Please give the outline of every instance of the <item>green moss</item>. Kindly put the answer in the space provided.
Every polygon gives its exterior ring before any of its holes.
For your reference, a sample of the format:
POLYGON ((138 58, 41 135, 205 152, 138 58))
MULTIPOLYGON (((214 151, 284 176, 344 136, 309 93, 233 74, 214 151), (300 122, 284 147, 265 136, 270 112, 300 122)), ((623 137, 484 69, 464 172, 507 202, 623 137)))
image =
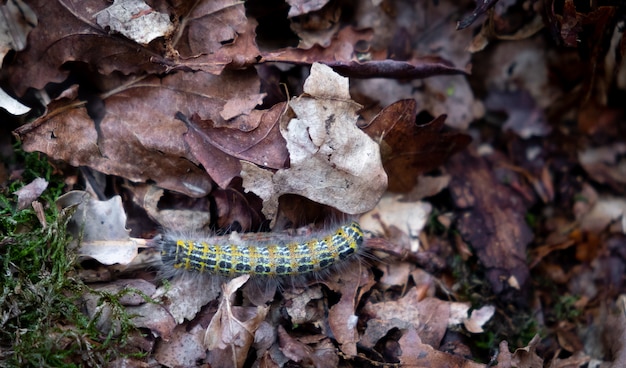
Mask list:
POLYGON ((17 153, 17 158, 26 165, 21 181, 14 181, 0 191, 0 263, 2 270, 0 277, 0 366, 17 367, 31 366, 44 367, 62 367, 101 366, 118 356, 119 341, 124 341, 132 326, 119 301, 119 296, 101 293, 99 302, 109 304, 113 312, 112 317, 120 328, 104 336, 96 327, 97 318, 89 319, 81 310, 81 296, 92 292, 77 276, 74 269, 76 252, 68 247, 70 238, 65 230, 72 211, 57 211, 54 201, 63 192, 63 178, 53 175, 53 169, 42 155, 17 153), (17 210, 17 197, 13 192, 38 177, 45 178, 50 184, 38 200, 42 202, 47 226, 43 228, 32 208, 17 210))

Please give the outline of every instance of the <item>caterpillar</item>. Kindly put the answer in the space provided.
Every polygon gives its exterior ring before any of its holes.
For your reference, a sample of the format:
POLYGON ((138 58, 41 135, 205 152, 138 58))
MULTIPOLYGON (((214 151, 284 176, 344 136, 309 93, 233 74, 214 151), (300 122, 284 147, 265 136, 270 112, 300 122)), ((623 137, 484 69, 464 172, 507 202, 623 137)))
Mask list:
POLYGON ((231 236, 216 236, 204 238, 174 234, 166 234, 158 240, 162 263, 165 269, 163 274, 173 274, 177 271, 181 271, 231 278, 246 274, 259 279, 289 280, 318 278, 327 274, 353 260, 361 253, 365 235, 359 224, 353 220, 352 222, 340 225, 333 231, 318 233, 308 237, 288 237, 273 235, 260 240, 255 237, 243 236, 239 239, 235 239, 231 236))

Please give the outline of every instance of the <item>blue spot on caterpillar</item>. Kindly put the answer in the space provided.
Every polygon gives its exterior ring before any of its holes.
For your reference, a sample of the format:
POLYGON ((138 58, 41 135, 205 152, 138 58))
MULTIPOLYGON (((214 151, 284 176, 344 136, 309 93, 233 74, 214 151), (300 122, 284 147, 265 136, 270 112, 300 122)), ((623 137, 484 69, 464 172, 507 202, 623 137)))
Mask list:
POLYGON ((163 270, 162 275, 173 275, 180 271, 226 277, 230 278, 248 274, 258 279, 276 279, 280 282, 286 279, 290 280, 320 278, 354 260, 361 253, 364 240, 364 234, 359 224, 353 221, 339 226, 331 231, 316 233, 308 237, 287 237, 273 236, 260 240, 248 237, 237 241, 228 236, 216 236, 205 238, 167 234, 156 241, 160 250, 163 270))

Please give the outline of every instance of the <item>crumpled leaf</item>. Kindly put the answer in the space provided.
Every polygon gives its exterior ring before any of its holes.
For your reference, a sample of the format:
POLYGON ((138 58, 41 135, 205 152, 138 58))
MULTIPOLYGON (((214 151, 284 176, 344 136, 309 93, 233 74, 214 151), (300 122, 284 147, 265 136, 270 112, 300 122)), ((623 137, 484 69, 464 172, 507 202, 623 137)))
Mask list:
POLYGON ((427 223, 433 207, 430 203, 421 201, 409 201, 400 196, 387 193, 381 199, 374 209, 360 217, 360 221, 361 225, 376 234, 382 235, 391 242, 399 245, 413 252, 418 252, 420 245, 419 237, 424 227, 427 223))
POLYGON ((67 228, 73 237, 73 246, 79 245, 79 256, 92 258, 105 265, 120 264, 128 264, 136 257, 139 245, 136 239, 131 238, 126 227, 126 216, 120 196, 116 196, 106 201, 100 201, 92 197, 89 193, 81 191, 71 191, 59 197, 56 203, 59 208, 66 208, 77 205, 77 209, 73 214, 67 228))
POLYGON ((536 350, 537 346, 542 339, 536 334, 526 347, 517 349, 512 355, 509 351, 508 344, 506 341, 502 341, 499 347, 500 354, 498 355, 496 367, 501 368, 511 367, 524 368, 542 367, 544 362, 542 358, 537 355, 536 350))
POLYGON ((205 347, 210 351, 209 362, 212 367, 233 366, 242 367, 249 350, 254 340, 255 332, 265 318, 269 308, 264 306, 252 307, 232 307, 231 300, 235 292, 249 279, 250 275, 243 275, 232 280, 223 286, 223 293, 218 310, 212 319, 205 333, 204 342, 205 347), (228 356, 235 360, 227 360, 228 356))
POLYGON ((452 367, 475 368, 486 368, 485 364, 477 363, 459 356, 437 350, 431 346, 422 342, 419 335, 414 328, 410 327, 399 340, 399 344, 401 349, 400 362, 402 366, 413 367, 452 367))
POLYGON ((185 120, 188 130, 184 136, 185 142, 190 146, 190 154, 204 166, 211 177, 224 189, 234 177, 239 175, 242 168, 239 160, 244 160, 268 168, 284 168, 289 159, 285 141, 281 135, 277 122, 284 109, 285 105, 281 103, 274 106, 266 112, 254 111, 261 115, 259 126, 249 132, 238 130, 217 127, 210 121, 202 121, 195 115, 190 120, 185 120))
POLYGON ((174 27, 167 14, 160 13, 149 6, 142 0, 114 0, 112 5, 102 10, 95 15, 96 21, 101 27, 117 32, 138 43, 146 45, 156 38, 166 36, 172 31, 174 27))
POLYGON ((308 49, 316 45, 327 47, 332 41, 332 39, 341 26, 341 17, 343 10, 339 3, 335 2, 331 2, 317 10, 309 13, 290 18, 290 28, 299 38, 298 48, 303 49, 308 49))
POLYGON ((340 345, 341 351, 348 356, 357 356, 357 344, 360 338, 357 328, 358 318, 356 310, 362 296, 366 293, 374 286, 375 282, 371 273, 360 264, 352 264, 350 269, 346 270, 343 275, 339 273, 323 283, 332 290, 341 294, 340 300, 329 309, 328 316, 328 323, 334 337, 340 345))
POLYGON ((172 334, 168 340, 161 341, 158 345, 154 353, 154 359, 161 364, 170 367, 187 367, 196 366, 198 362, 204 360, 206 355, 206 350, 202 342, 203 330, 202 326, 198 324, 188 331, 188 325, 177 325, 172 334))
POLYGON ((373 31, 368 29, 358 30, 352 27, 345 27, 338 31, 330 44, 326 47, 316 45, 308 49, 294 48, 288 48, 275 51, 261 52, 262 62, 285 62, 299 64, 312 64, 317 62, 345 61, 352 60, 354 53, 354 45, 361 41, 370 41, 373 35, 373 31))
POLYGON ((1 108, 14 115, 21 115, 26 113, 31 110, 29 107, 22 104, 18 101, 9 95, 2 89, 0 87, 0 108, 1 108))
POLYGON ((214 300, 219 296, 220 290, 220 286, 217 279, 207 281, 207 278, 197 277, 193 277, 193 275, 188 275, 188 277, 179 277, 175 278, 166 286, 160 286, 152 297, 155 299, 161 298, 169 313, 177 324, 183 323, 185 319, 191 321, 205 305, 214 300), (196 292, 201 289, 203 292, 196 292))
MULTIPOLYGON (((359 129, 356 126, 358 105, 350 100, 347 79, 338 76, 328 67, 321 64, 314 64, 304 86, 305 94, 290 101, 289 105, 294 111, 296 117, 281 124, 281 133, 287 142, 290 158, 290 168, 278 170, 272 178, 274 198, 278 195, 286 193, 297 194, 319 203, 328 205, 348 214, 362 213, 374 207, 386 187, 387 177, 381 165, 378 145, 359 129)), ((245 190, 256 191, 251 186, 245 190)), ((267 188, 262 190, 267 196, 267 188)), ((269 206, 276 207, 276 203, 269 206)))
POLYGON ((368 321, 366 330, 360 343, 367 347, 372 347, 393 328, 405 329, 412 327, 417 331, 422 342, 438 349, 449 325, 457 325, 468 320, 469 304, 445 302, 435 298, 426 298, 420 301, 420 295, 416 288, 412 288, 405 296, 396 301, 376 303, 367 302, 362 311, 368 313, 375 317, 368 321))
POLYGON ((286 1, 290 6, 289 12, 287 16, 289 18, 297 16, 319 10, 327 4, 330 0, 288 0, 286 1))
POLYGON ((317 368, 328 368, 337 367, 339 363, 339 357, 332 342, 327 338, 320 338, 313 348, 308 345, 289 335, 282 325, 278 325, 278 335, 280 347, 280 351, 289 359, 304 366, 313 366, 317 368))
POLYGON ((43 192, 47 187, 48 183, 45 179, 41 178, 37 178, 30 183, 15 191, 14 194, 18 196, 18 204, 17 206, 18 210, 24 209, 31 205, 43 192))
POLYGON ((469 332, 474 333, 480 333, 484 332, 483 325, 490 320, 495 312, 495 306, 488 305, 471 311, 470 317, 464 320, 463 323, 465 327, 469 332))
POLYGON ((29 6, 22 1, 18 0, 3 3, 0 7, 0 61, 4 60, 5 55, 11 50, 21 51, 27 46, 27 39, 29 32, 37 25, 37 18, 29 6))

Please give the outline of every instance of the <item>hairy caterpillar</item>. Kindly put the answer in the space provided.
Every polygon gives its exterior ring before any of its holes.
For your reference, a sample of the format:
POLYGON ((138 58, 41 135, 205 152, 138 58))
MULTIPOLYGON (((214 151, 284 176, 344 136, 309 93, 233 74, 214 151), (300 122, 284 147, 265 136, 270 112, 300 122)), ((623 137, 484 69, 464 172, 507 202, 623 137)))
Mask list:
POLYGON ((291 280, 304 278, 308 279, 322 276, 352 260, 361 252, 364 239, 364 234, 359 224, 355 221, 338 226, 334 231, 324 232, 307 237, 286 237, 278 235, 262 238, 243 236, 239 239, 227 236, 216 236, 205 239, 168 234, 161 237, 158 242, 165 275, 171 275, 181 270, 195 273, 220 276, 229 278, 247 274, 260 279, 291 280))

